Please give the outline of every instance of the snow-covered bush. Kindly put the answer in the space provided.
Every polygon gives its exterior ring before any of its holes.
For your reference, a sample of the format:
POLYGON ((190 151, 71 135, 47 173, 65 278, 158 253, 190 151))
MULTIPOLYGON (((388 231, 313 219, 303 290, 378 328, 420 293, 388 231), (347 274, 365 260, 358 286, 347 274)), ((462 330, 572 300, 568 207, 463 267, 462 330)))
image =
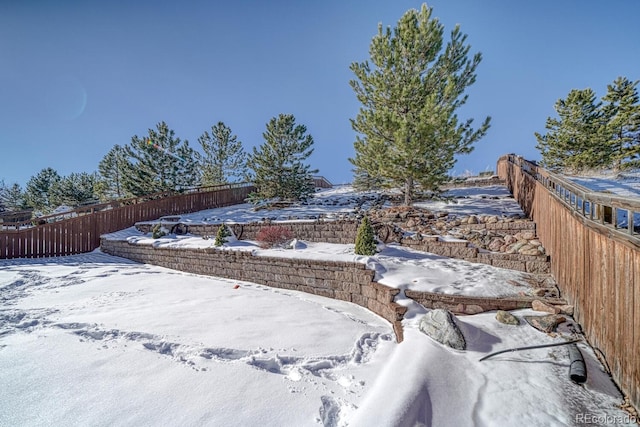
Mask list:
POLYGON ((280 226, 266 226, 261 228, 256 237, 260 247, 265 248, 280 247, 284 245, 288 242, 293 239, 293 235, 291 231, 287 228, 280 226))

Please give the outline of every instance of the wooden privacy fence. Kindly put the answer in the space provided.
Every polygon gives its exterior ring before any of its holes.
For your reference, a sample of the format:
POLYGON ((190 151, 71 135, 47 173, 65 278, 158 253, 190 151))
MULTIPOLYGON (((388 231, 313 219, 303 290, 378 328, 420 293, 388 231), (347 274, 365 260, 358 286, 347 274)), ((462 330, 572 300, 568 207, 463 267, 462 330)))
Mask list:
POLYGON ((551 258, 551 269, 565 298, 575 305, 575 319, 582 324, 586 336, 592 345, 604 354, 614 379, 636 408, 640 407, 640 230, 640 198, 619 197, 608 193, 593 192, 515 155, 506 155, 498 160, 498 173, 523 209, 536 222, 538 235, 551 258))
POLYGON ((315 176, 314 175, 313 180, 314 187, 319 188, 332 188, 333 186, 330 181, 323 176, 315 176))
POLYGON ((191 189, 179 194, 166 192, 77 209, 67 213, 37 218, 37 222, 31 221, 16 223, 3 223, 0 232, 0 259, 62 256, 92 251, 100 246, 100 235, 127 228, 139 221, 151 220, 162 216, 193 212, 206 209, 242 203, 256 187, 249 184, 230 184, 220 186, 191 189))

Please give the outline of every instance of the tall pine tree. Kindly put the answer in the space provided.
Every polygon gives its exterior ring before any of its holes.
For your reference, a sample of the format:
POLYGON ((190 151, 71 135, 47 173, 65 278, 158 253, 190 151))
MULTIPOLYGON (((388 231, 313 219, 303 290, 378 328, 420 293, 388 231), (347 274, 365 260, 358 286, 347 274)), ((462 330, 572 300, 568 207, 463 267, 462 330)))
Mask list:
POLYGON ((135 196, 139 196, 164 191, 177 191, 198 185, 200 181, 194 150, 189 146, 188 141, 182 142, 168 126, 165 122, 159 122, 155 129, 149 129, 147 137, 133 136, 129 145, 125 149, 128 159, 122 178, 122 184, 125 191, 135 196))
POLYGON ((198 139, 204 153, 201 162, 202 185, 211 185, 224 184, 232 182, 237 182, 244 179, 246 175, 246 154, 243 149, 241 142, 237 140, 237 136, 233 135, 230 128, 220 121, 216 125, 211 127, 211 134, 205 131, 198 139))
POLYGON ((612 152, 612 162, 615 169, 626 167, 640 167, 640 105, 637 89, 638 81, 632 82, 625 77, 618 77, 613 83, 607 86, 607 94, 601 99, 606 103, 603 107, 603 113, 607 121, 607 134, 609 138, 608 144, 612 152))
POLYGON ((56 198, 56 194, 52 190, 61 178, 57 171, 49 167, 43 169, 37 174, 31 177, 26 186, 25 195, 26 205, 41 213, 47 213, 54 209, 58 206, 60 201, 56 198))
POLYGON ((604 166, 610 163, 613 151, 610 144, 607 144, 606 126, 606 119, 601 108, 601 103, 597 102, 595 93, 592 89, 588 88, 583 90, 571 90, 566 99, 559 99, 554 107, 558 115, 558 119, 549 117, 546 122, 547 133, 543 134, 534 133, 538 142, 537 147, 541 151, 543 165, 552 170, 565 170, 573 172, 604 166))
POLYGON ((472 119, 460 122, 455 112, 467 102, 466 88, 476 81, 476 69, 482 59, 480 54, 469 57, 470 46, 466 44, 466 35, 462 34, 459 27, 454 28, 445 46, 443 39, 444 27, 436 18, 432 18, 432 9, 423 4, 420 10, 410 10, 403 15, 393 30, 380 26, 370 45, 371 62, 354 63, 350 66, 357 79, 350 82, 362 107, 351 125, 358 135, 354 144, 356 156, 350 160, 355 167, 356 178, 364 178, 364 183, 371 183, 370 177, 380 177, 374 184, 402 187, 407 205, 412 204, 417 184, 424 190, 436 190, 447 178, 447 173, 456 162, 455 155, 472 152, 474 143, 483 137, 489 128, 489 116, 476 131, 472 126, 472 119))
POLYGON ((96 186, 98 182, 98 176, 94 173, 90 174, 85 172, 73 173, 60 179, 53 184, 50 189, 50 194, 57 200, 59 204, 74 207, 97 201, 98 197, 96 194, 96 186))
POLYGON ((0 205, 4 210, 13 211, 18 211, 22 210, 26 208, 24 193, 21 187, 17 182, 9 186, 5 185, 4 181, 0 181, 0 205))
POLYGON ((358 142, 355 143, 359 145, 359 149, 356 149, 355 158, 351 160, 354 165, 359 165, 352 169, 354 174, 353 183, 354 188, 361 191, 366 191, 379 190, 385 187, 385 183, 391 184, 388 180, 381 176, 373 173, 376 169, 375 162, 375 155, 367 155, 366 151, 372 146, 358 142))
POLYGON ((8 188, 4 182, 4 180, 0 180, 0 212, 3 212, 7 210, 11 210, 7 207, 6 199, 6 196, 8 188))
POLYGON ((125 196, 125 192, 123 184, 123 176, 126 170, 128 160, 125 149, 116 143, 103 158, 98 165, 99 181, 97 190, 102 200, 108 200, 119 199, 125 196))
POLYGON ((265 142, 258 148, 254 147, 252 155, 248 159, 248 167, 254 172, 253 181, 258 190, 249 197, 254 201, 277 198, 281 200, 292 201, 304 200, 313 193, 313 175, 318 170, 311 170, 310 165, 303 163, 313 152, 313 139, 304 125, 296 125, 294 116, 289 114, 281 114, 277 117, 272 118, 267 124, 267 128, 263 135, 265 142))

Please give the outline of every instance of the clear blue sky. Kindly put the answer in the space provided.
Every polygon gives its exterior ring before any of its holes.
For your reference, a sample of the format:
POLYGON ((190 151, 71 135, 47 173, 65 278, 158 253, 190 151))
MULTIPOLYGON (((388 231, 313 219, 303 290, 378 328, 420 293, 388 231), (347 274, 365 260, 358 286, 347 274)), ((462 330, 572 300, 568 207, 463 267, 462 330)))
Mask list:
MULTIPOLYGON (((248 149, 263 142, 262 133, 268 120, 280 113, 293 113, 299 123, 305 124, 315 140, 315 152, 309 161, 334 183, 350 182, 354 135, 350 122, 360 107, 349 85, 351 62, 368 60, 369 43, 379 24, 394 26, 406 9, 419 8, 422 2, 399 0, 243 1, 0 0, 0 179, 24 185, 29 177, 48 166, 63 174, 96 171, 98 162, 114 144, 128 144, 133 135, 143 136, 160 121, 166 121, 180 138, 197 147, 197 137, 219 121, 225 121, 248 149)), ((470 100, 459 117, 473 117, 478 124, 487 115, 493 116, 491 129, 472 154, 460 157, 454 172, 492 170, 499 156, 512 151, 532 159, 538 158, 533 132, 543 132, 546 118, 554 114, 553 103, 574 88, 592 87, 600 97, 617 75, 640 80, 640 1, 547 0, 529 1, 489 0, 432 0, 429 4, 448 32, 459 22, 473 50, 483 54, 476 84, 469 90, 470 100)))

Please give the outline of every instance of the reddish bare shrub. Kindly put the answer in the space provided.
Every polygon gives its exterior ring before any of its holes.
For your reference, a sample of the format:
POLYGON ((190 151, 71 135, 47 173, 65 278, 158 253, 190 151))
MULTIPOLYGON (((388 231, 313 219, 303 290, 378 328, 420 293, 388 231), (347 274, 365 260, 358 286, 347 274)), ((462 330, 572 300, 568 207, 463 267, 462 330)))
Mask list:
POLYGON ((293 239, 293 233, 287 228, 280 226, 266 226, 261 228, 256 237, 256 238, 261 248, 269 248, 281 246, 293 239))

